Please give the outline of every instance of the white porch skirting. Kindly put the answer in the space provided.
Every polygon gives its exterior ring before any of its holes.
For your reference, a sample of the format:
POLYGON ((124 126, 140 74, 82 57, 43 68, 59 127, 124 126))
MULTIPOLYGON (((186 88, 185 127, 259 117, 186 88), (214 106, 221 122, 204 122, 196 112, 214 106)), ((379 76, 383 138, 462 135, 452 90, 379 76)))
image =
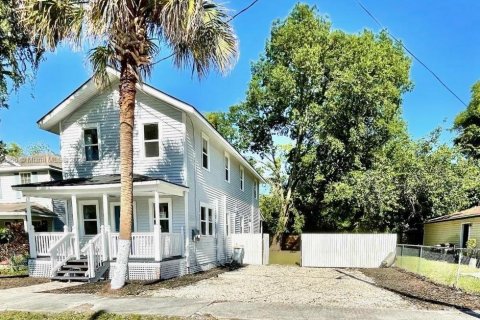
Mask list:
POLYGON ((29 275, 30 277, 43 278, 50 278, 51 276, 51 261, 49 260, 33 259, 29 259, 28 262, 28 269, 29 275))
MULTIPOLYGON (((184 258, 180 259, 175 259, 167 261, 159 262, 128 262, 128 271, 127 280, 139 280, 144 281, 175 278, 187 274, 186 263, 184 258)), ((109 279, 112 279, 115 269, 116 263, 111 261, 109 272, 109 279)))

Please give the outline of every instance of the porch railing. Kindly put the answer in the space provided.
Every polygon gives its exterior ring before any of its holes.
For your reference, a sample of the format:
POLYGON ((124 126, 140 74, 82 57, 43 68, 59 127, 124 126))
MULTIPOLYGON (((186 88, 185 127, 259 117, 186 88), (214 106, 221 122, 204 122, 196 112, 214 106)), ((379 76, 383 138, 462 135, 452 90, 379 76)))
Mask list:
POLYGON ((71 258, 75 256, 74 244, 75 238, 74 234, 69 232, 65 232, 67 233, 62 233, 62 237, 58 241, 54 243, 48 251, 48 255, 50 256, 51 264, 51 275, 54 276, 57 270, 58 270, 71 258))
POLYGON ((65 233, 61 232, 35 232, 34 234, 34 238, 37 254, 37 256, 50 256, 49 249, 56 243, 63 237, 64 237, 65 233))
POLYGON ((108 260, 107 244, 108 238, 107 232, 105 231, 103 225, 99 234, 98 234, 85 245, 81 250, 81 254, 87 256, 88 268, 88 274, 89 278, 94 278, 97 270, 104 262, 108 260))
MULTIPOLYGON (((160 247, 161 252, 160 259, 183 255, 184 239, 183 233, 161 233, 160 240, 161 238, 160 246, 155 246, 155 237, 153 232, 136 232, 132 234, 132 241, 130 254, 130 258, 148 259, 155 258, 155 248, 160 247)), ((117 258, 119 233, 110 233, 110 258, 117 258)))

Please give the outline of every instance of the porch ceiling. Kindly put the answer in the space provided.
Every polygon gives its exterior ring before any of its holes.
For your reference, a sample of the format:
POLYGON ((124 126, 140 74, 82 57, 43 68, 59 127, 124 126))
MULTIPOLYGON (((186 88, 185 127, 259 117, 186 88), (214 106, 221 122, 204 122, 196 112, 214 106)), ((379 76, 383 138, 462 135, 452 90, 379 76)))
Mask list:
MULTIPOLYGON (((72 195, 83 196, 99 196, 103 194, 115 195, 120 194, 120 175, 115 174, 113 175, 106 175, 87 178, 77 178, 20 185, 11 186, 13 189, 22 192, 24 196, 32 196, 52 198, 68 198, 72 195)), ((133 192, 135 196, 151 195, 152 192, 159 192, 160 194, 182 196, 186 190, 188 192, 188 187, 157 178, 134 174, 133 192)))

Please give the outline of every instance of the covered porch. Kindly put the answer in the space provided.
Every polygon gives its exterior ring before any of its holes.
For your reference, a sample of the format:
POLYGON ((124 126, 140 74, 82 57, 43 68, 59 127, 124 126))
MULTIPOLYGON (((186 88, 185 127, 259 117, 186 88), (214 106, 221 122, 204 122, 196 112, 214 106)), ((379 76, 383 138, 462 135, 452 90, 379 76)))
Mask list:
MULTIPOLYGON (((85 261, 85 278, 94 279, 116 260, 119 235, 120 209, 120 175, 109 175, 91 178, 73 179, 15 186, 27 199, 27 224, 31 259, 48 261, 50 277, 57 277, 67 273, 65 266, 71 261, 85 261), (49 197, 55 199, 63 199, 67 205, 66 225, 63 232, 36 232, 31 222, 31 208, 30 197, 49 197)), ((184 186, 159 179, 143 176, 135 175, 133 193, 132 241, 130 255, 132 260, 154 263, 187 256, 188 237, 186 233, 188 221, 188 188, 184 186)))

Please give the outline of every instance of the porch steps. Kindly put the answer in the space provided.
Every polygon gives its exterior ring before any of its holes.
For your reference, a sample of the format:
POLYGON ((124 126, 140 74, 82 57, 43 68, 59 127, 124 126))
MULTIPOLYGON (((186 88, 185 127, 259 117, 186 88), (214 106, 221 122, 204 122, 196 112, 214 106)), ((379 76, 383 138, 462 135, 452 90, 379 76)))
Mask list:
POLYGON ((63 266, 56 273, 52 280, 67 281, 74 281, 87 282, 91 279, 88 278, 88 264, 87 259, 83 258, 79 259, 71 259, 63 266))

